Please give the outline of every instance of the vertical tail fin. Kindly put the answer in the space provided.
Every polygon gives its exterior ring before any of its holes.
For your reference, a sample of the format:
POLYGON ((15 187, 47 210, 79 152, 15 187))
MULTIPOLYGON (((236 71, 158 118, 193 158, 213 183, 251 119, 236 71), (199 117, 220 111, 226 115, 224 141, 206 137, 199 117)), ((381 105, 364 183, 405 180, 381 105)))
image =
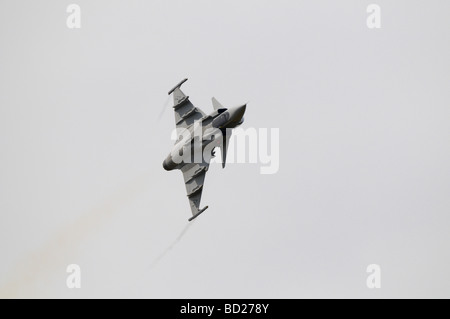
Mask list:
POLYGON ((224 107, 214 98, 216 97, 212 97, 212 102, 214 110, 223 109, 224 107))

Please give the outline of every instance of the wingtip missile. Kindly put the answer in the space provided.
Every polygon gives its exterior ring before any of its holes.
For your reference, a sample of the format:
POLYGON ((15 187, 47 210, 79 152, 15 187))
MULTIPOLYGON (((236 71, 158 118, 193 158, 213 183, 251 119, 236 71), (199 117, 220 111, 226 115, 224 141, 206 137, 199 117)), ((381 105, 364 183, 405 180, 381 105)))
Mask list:
POLYGON ((188 78, 186 78, 180 82, 169 91, 168 94, 169 95, 178 88, 188 80, 188 78))
POLYGON ((201 214, 207 209, 208 209, 208 206, 206 206, 202 209, 196 214, 188 220, 190 222, 196 218, 201 214))

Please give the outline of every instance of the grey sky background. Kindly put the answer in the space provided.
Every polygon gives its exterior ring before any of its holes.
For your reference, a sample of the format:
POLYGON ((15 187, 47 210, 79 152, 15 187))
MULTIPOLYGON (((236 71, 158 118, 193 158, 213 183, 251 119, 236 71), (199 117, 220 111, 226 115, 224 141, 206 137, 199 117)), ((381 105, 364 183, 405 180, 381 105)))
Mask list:
POLYGON ((366 27, 368 1, 74 1, 81 6, 82 29, 72 30, 66 27, 68 1, 0 1, 0 297, 289 298, 312 297, 450 297, 450 89, 449 1, 376 1, 381 7, 382 28, 374 31, 366 27), (196 106, 210 112, 212 95, 227 106, 249 101, 243 127, 280 128, 280 171, 274 175, 260 175, 258 164, 233 164, 222 170, 219 165, 212 166, 206 178, 202 204, 210 207, 189 229, 185 236, 152 268, 153 261, 170 246, 186 225, 190 212, 181 173, 164 171, 161 163, 172 147, 173 113, 171 107, 158 119, 169 89, 186 76, 190 79, 182 88, 196 106), (379 263, 382 270, 382 289, 372 291, 366 287, 366 266, 379 263), (70 291, 66 286, 66 265, 79 264, 82 270, 82 289, 70 291))

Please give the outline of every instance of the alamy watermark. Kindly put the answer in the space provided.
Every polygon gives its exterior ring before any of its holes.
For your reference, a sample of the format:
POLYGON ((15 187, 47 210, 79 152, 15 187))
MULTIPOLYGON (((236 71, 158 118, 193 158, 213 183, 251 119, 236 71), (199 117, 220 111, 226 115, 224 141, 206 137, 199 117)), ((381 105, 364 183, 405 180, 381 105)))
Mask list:
POLYGON ((66 280, 66 284, 69 289, 80 289, 81 287, 81 267, 76 264, 72 264, 67 266, 66 271, 69 275, 66 280))
POLYGON ((367 278, 366 280, 366 284, 369 289, 380 289, 381 287, 381 267, 376 264, 372 264, 367 266, 366 272, 370 274, 367 278))
POLYGON ((81 28, 81 9, 79 5, 77 4, 71 4, 67 6, 66 11, 69 15, 66 20, 66 24, 69 29, 77 29, 81 28))
POLYGON ((196 121, 190 129, 180 128, 174 129, 172 133, 172 140, 176 141, 175 146, 170 154, 171 159, 175 164, 186 163, 200 163, 204 162, 213 163, 223 163, 221 148, 225 147, 226 151, 226 164, 245 163, 256 164, 260 164, 260 174, 274 174, 278 172, 280 163, 279 144, 279 139, 280 135, 279 128, 254 128, 252 127, 244 129, 240 127, 232 129, 221 130, 211 127, 203 130, 201 121, 196 121))
POLYGON ((366 10, 369 15, 366 20, 367 27, 370 29, 380 29, 381 27, 381 7, 377 4, 369 4, 366 10))

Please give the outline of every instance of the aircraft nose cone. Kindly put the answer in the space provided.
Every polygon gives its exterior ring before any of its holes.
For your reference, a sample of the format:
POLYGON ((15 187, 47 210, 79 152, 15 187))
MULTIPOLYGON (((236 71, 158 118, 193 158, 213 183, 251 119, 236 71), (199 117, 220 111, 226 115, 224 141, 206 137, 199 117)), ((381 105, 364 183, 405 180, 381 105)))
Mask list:
POLYGON ((245 112, 246 108, 246 104, 244 104, 244 105, 236 107, 231 108, 229 111, 230 117, 227 127, 231 127, 232 128, 242 124, 243 120, 243 116, 245 112))
POLYGON ((245 104, 241 106, 239 106, 234 108, 232 114, 232 119, 234 123, 239 123, 241 122, 245 112, 246 108, 246 104, 245 104))
POLYGON ((246 104, 243 105, 238 107, 237 108, 236 112, 237 116, 238 116, 242 118, 246 110, 246 104))
POLYGON ((239 114, 238 119, 239 117, 239 121, 237 125, 239 125, 243 124, 244 120, 244 115, 246 108, 246 104, 245 104, 242 106, 238 107, 238 109, 237 113, 239 114))

